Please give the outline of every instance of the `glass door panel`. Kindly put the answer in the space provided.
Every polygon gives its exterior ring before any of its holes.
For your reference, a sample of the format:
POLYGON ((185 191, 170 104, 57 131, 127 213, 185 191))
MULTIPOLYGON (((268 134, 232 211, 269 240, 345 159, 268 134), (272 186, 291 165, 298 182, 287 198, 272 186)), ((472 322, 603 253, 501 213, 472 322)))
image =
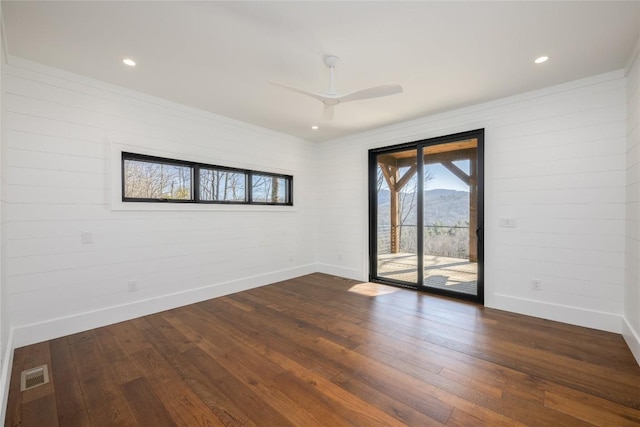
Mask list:
POLYGON ((478 296, 478 262, 477 251, 478 243, 476 233, 478 228, 477 165, 477 139, 473 138, 466 140, 427 146, 423 146, 423 186, 424 190, 423 217, 423 256, 424 260, 423 287, 473 296, 478 296))
POLYGON ((418 177, 417 173, 418 165, 417 149, 380 153, 376 158, 376 252, 377 260, 376 267, 377 275, 381 278, 412 286, 417 286, 419 282, 418 247, 418 177))

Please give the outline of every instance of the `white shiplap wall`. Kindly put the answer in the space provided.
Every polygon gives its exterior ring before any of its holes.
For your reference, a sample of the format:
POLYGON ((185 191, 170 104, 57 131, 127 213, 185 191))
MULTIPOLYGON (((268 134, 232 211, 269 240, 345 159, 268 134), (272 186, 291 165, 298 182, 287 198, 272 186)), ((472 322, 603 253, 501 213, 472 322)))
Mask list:
POLYGON ((4 150, 1 142, 4 141, 4 131, 5 127, 3 121, 5 116, 4 111, 4 75, 6 55, 5 54, 5 45, 3 27, 2 14, 0 9, 0 365, 5 366, 6 358, 5 352, 8 346, 9 327, 5 280, 4 275, 5 271, 2 260, 4 253, 5 221, 5 217, 3 214, 5 190, 4 171, 4 150))
POLYGON ((9 314, 15 333, 15 347, 215 296, 315 271, 316 202, 313 189, 315 182, 315 145, 301 140, 15 58, 11 58, 5 72, 5 187, 4 198, 6 291, 10 300, 9 314), (112 210, 112 193, 112 165, 118 148, 149 154, 294 175, 294 207, 225 206, 202 209, 171 205, 172 210, 153 210, 157 205, 142 204, 134 211, 112 210), (81 232, 93 233, 93 244, 81 244, 81 232), (137 280, 138 292, 127 292, 127 281, 137 280))
POLYGON ((623 325, 623 334, 626 340, 639 363, 640 363, 640 57, 636 55, 627 70, 627 146, 626 169, 626 258, 625 269, 626 273, 625 284, 625 321, 623 325))
POLYGON ((368 275, 367 258, 367 149, 481 128, 485 128, 485 270, 486 302, 488 306, 611 331, 620 332, 623 310, 625 210, 625 77, 621 70, 493 102, 388 127, 321 144, 321 169, 330 169, 333 173, 323 175, 320 195, 324 209, 320 228, 319 251, 321 270, 365 280, 368 275), (515 229, 498 228, 498 217, 515 217, 519 226, 515 229), (532 291, 531 278, 542 279, 542 291, 532 291))
POLYGON ((2 13, 0 8, 0 422, 4 422, 8 393, 9 382, 13 356, 13 348, 10 339, 10 327, 4 263, 5 229, 5 216, 3 212, 5 204, 4 199, 5 192, 4 169, 4 148, 2 142, 4 139, 4 131, 5 127, 3 121, 5 116, 4 111, 4 75, 6 55, 6 50, 3 26, 2 13))

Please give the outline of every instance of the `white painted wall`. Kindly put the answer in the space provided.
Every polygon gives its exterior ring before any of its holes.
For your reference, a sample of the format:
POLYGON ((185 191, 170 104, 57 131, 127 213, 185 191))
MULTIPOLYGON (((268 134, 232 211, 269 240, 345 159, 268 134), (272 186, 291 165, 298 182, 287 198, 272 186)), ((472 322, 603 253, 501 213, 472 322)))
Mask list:
POLYGON ((13 359, 13 343, 12 343, 10 326, 6 280, 5 258, 6 228, 6 216, 4 215, 5 199, 5 194, 4 163, 5 157, 4 152, 5 130, 4 122, 5 114, 5 100, 4 93, 5 81, 4 76, 6 60, 6 49, 3 26, 2 12, 0 7, 0 422, 4 423, 8 396, 8 392, 11 370, 13 359))
POLYGON ((50 338, 315 271, 316 255, 315 145, 311 143, 16 58, 10 58, 5 74, 5 186, 3 216, 5 222, 6 292, 10 301, 9 313, 16 347, 50 338), (171 210, 148 210, 167 206, 140 204, 136 211, 113 210, 111 204, 113 188, 111 182, 112 162, 120 162, 110 156, 122 147, 131 151, 249 169, 288 173, 294 176, 294 207, 227 206, 207 208, 171 205, 171 210), (81 244, 81 232, 93 233, 93 244, 81 244), (127 280, 137 280, 139 291, 127 292, 127 280))
POLYGON ((4 196, 4 168, 2 164, 4 160, 3 148, 4 134, 4 126, 3 122, 4 116, 4 86, 5 48, 2 16, 2 12, 0 8, 0 367, 5 365, 5 351, 7 347, 8 334, 9 330, 8 313, 6 309, 5 287, 3 259, 4 253, 5 218, 3 214, 4 196))
MULTIPOLYGON (((627 142, 626 169, 626 233, 625 294, 624 298, 625 304, 624 315, 623 334, 636 358, 640 364, 640 57, 636 54, 627 69, 627 142)), ((640 47, 640 39, 637 47, 640 47)))
POLYGON ((625 231, 625 123, 626 83, 622 70, 468 108, 428 117, 320 144, 320 169, 333 171, 323 176, 320 193, 323 209, 320 229, 319 254, 322 271, 365 280, 368 276, 367 149, 481 128, 485 128, 485 279, 487 306, 620 333, 623 310, 625 231), (498 228, 498 217, 515 217, 519 221, 516 229, 498 228), (542 279, 542 291, 532 291, 530 283, 533 277, 542 279))

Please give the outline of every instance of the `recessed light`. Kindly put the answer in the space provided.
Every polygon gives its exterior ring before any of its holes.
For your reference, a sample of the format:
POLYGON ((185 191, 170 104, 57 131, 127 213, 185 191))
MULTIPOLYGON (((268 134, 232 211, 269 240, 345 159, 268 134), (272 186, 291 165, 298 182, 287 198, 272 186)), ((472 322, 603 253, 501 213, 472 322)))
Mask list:
POLYGON ((539 57, 533 61, 537 64, 540 64, 545 62, 550 58, 547 56, 543 56, 539 57))
POLYGON ((133 67, 136 66, 136 62, 133 60, 129 58, 125 58, 127 59, 123 59, 123 61, 122 61, 125 65, 133 67))
POLYGON ((313 130, 316 130, 320 128, 316 125, 315 125, 311 126, 312 131, 313 130))

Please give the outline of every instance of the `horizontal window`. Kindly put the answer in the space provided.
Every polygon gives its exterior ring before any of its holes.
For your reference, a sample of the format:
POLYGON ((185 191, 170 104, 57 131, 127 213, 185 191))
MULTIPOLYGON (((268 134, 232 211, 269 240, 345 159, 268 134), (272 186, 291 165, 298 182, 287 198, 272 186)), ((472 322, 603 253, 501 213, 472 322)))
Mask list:
POLYGON ((122 202, 157 202, 247 204, 293 205, 292 190, 293 176, 250 170, 230 168, 224 166, 214 165, 122 152, 122 202))

